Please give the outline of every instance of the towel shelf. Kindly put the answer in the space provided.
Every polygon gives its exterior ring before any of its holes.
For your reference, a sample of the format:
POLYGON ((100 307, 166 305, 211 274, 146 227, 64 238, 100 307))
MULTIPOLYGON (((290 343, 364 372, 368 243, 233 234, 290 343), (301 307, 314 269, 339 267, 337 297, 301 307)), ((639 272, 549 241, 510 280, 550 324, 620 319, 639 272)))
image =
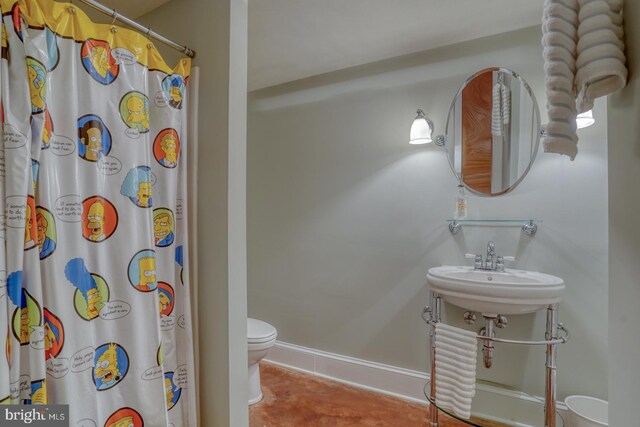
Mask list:
POLYGON ((482 226, 493 225, 511 226, 516 225, 521 225, 522 232, 527 235, 532 236, 537 232, 538 224, 543 222, 542 220, 534 219, 473 219, 455 220, 457 219, 449 219, 445 220, 449 223, 449 229, 451 233, 455 235, 462 230, 463 225, 478 225, 482 226))
MULTIPOLYGON (((539 346, 546 346, 545 379, 546 384, 544 405, 545 411, 544 427, 556 427, 557 368, 557 345, 566 343, 570 338, 570 331, 558 321, 558 304, 552 304, 547 307, 545 340, 518 340, 497 338, 491 333, 487 336, 480 334, 476 334, 476 339, 484 342, 483 349, 488 348, 493 349, 493 343, 539 346)), ((429 427, 438 427, 438 409, 457 419, 459 418, 441 408, 435 403, 436 397, 435 341, 436 325, 441 322, 442 298, 437 292, 431 291, 431 304, 422 310, 421 317, 430 327, 430 348, 431 360, 430 389, 427 398, 433 406, 429 414, 429 427)), ((464 420, 460 420, 472 426, 478 425, 464 420)))

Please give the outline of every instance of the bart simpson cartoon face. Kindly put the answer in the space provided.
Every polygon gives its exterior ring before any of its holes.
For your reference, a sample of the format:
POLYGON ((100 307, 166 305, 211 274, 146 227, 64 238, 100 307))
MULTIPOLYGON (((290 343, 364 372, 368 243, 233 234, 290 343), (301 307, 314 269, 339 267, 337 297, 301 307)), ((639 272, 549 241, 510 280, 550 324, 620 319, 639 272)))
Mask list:
POLYGON ((134 421, 133 416, 126 416, 108 425, 107 427, 133 427, 134 425, 134 421))
POLYGON ((149 201, 152 196, 152 184, 149 182, 140 182, 137 193, 138 205, 142 207, 149 207, 149 201))
POLYGON ((95 368, 95 378, 100 379, 102 383, 110 385, 119 379, 120 373, 117 358, 117 348, 115 344, 110 344, 108 348, 104 352, 97 360, 95 368))
POLYGON ((87 217, 88 221, 87 228, 91 231, 90 240, 98 240, 104 233, 104 227, 105 221, 104 214, 105 210, 103 204, 97 201, 90 206, 87 217))
POLYGON ((171 302, 168 296, 163 292, 159 292, 159 312, 161 313, 165 311, 169 306, 171 302))
POLYGON ((97 288, 94 288, 87 291, 87 312, 90 319, 96 318, 99 314, 99 311, 96 305, 101 302, 102 298, 97 288))
POLYGON ((39 213, 36 215, 37 227, 38 245, 41 250, 45 240, 48 227, 48 222, 42 214, 39 213))
POLYGON ((133 96, 128 99, 126 104, 129 115, 127 119, 127 122, 141 125, 145 128, 149 129, 148 116, 149 112, 145 107, 144 101, 138 97, 133 96))
POLYGON ((45 351, 48 352, 50 351, 53 345, 56 341, 56 337, 52 330, 51 329, 48 322, 45 322, 44 327, 44 337, 45 351))
POLYGON ((177 104, 181 102, 182 98, 182 93, 179 87, 177 86, 172 86, 170 90, 169 94, 173 101, 177 104))
POLYGON ((90 55, 90 60, 93 66, 96 71, 102 78, 106 78, 108 72, 110 67, 107 50, 101 46, 96 46, 91 50, 90 55))
POLYGON ((145 257, 139 259, 139 284, 138 286, 144 289, 153 289, 157 286, 156 280, 155 261, 155 257, 145 257))
POLYGON ((154 235, 156 243, 162 240, 170 234, 172 230, 172 222, 170 214, 160 214, 154 218, 154 235))
POLYGON ((34 392, 33 392, 31 396, 32 404, 46 404, 47 402, 46 387, 46 383, 44 380, 41 387, 39 388, 34 392))
POLYGON ((98 160, 100 154, 103 149, 102 142, 102 130, 98 127, 93 127, 86 130, 87 138, 81 138, 82 143, 86 146, 85 158, 94 161, 98 160))
POLYGON ((172 405, 174 396, 172 384, 170 378, 165 378, 165 384, 166 396, 167 406, 169 409, 172 405))
POLYGON ((38 73, 33 66, 27 66, 29 81, 30 92, 31 100, 32 104, 37 108, 41 110, 45 107, 45 103, 43 95, 44 88, 45 82, 39 78, 38 73))
POLYGON ((173 163, 177 162, 177 155, 176 151, 177 145, 175 136, 171 134, 166 134, 162 139, 160 144, 161 148, 165 155, 166 160, 173 163))
POLYGON ((32 230, 33 228, 32 209, 31 207, 27 202, 25 210, 26 215, 25 226, 25 233, 24 240, 25 244, 31 241, 32 239, 32 230))

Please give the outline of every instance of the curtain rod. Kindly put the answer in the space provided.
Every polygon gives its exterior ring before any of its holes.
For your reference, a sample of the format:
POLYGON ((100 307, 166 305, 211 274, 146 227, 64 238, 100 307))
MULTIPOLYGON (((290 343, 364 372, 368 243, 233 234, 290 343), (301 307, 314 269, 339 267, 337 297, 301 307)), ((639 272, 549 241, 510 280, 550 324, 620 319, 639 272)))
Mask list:
POLYGON ((157 33, 150 28, 144 26, 129 18, 118 13, 116 9, 112 9, 94 0, 78 0, 81 2, 90 6, 100 12, 122 22, 135 29, 142 32, 147 36, 155 39, 181 52, 190 58, 194 58, 196 53, 187 47, 179 44, 157 33))

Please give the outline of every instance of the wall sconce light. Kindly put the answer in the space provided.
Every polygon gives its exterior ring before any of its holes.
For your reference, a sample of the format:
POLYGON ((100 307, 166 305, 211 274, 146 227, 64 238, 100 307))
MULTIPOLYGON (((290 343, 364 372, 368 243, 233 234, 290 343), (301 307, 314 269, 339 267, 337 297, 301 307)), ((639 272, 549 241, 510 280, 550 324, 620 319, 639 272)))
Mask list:
POLYGON ((578 115, 576 121, 577 125, 577 129, 582 129, 590 126, 594 124, 595 123, 595 119, 594 119, 592 110, 589 110, 578 115))
MULTIPOLYGON (((418 109, 410 130, 410 139, 409 143, 414 145, 431 143, 433 141, 432 136, 434 125, 432 121, 427 118, 422 110, 418 109)), ((445 146, 445 137, 442 135, 438 135, 435 140, 435 144, 440 147, 445 146)))
POLYGON ((426 118, 426 117, 422 109, 417 109, 417 114, 412 123, 410 131, 410 139, 409 143, 414 145, 432 143, 433 122, 426 118))

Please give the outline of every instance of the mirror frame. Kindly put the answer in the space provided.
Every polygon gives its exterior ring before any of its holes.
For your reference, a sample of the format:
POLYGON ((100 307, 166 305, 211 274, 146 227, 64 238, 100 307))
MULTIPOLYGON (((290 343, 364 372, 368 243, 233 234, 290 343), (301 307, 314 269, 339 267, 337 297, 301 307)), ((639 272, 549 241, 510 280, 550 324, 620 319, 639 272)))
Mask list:
POLYGON ((448 113, 444 136, 445 143, 443 145, 447 155, 447 159, 452 172, 460 184, 473 194, 477 196, 488 197, 494 197, 504 195, 514 190, 524 179, 528 174, 537 158, 541 137, 540 131, 541 127, 541 121, 539 107, 537 100, 529 84, 517 73, 509 69, 502 67, 488 67, 476 72, 465 80, 458 90, 452 102, 448 113), (519 178, 509 187, 501 192, 488 194, 479 192, 471 188, 464 183, 457 172, 449 154, 449 142, 448 133, 450 122, 457 100, 462 96, 462 92, 468 84, 480 75, 489 71, 496 71, 506 73, 517 79, 526 90, 533 100, 534 114, 537 121, 537 127, 536 138, 535 142, 532 141, 535 145, 531 159, 527 167, 519 178))

